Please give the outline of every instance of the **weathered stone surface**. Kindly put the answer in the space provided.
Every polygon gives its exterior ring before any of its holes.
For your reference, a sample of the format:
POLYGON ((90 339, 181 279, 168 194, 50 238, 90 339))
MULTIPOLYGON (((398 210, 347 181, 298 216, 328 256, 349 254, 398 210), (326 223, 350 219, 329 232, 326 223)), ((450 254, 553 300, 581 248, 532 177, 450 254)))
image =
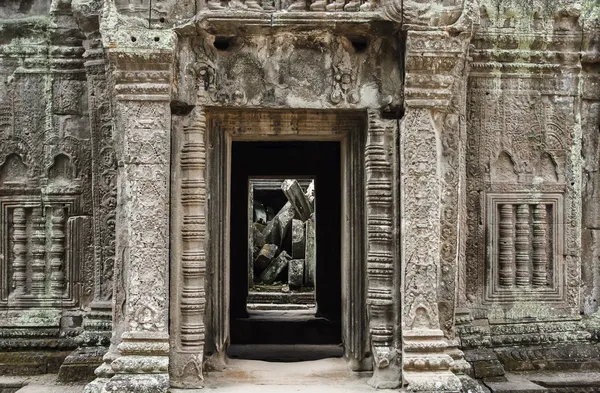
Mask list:
POLYGON ((254 271, 256 276, 260 276, 269 264, 273 259, 277 253, 279 249, 276 244, 265 244, 261 249, 257 257, 254 262, 254 271))
POLYGON ((314 211, 312 205, 304 193, 302 189, 298 183, 296 179, 287 179, 282 183, 281 188, 282 190, 293 207, 297 215, 302 221, 306 221, 314 211))
POLYGON ((253 228, 253 232, 252 236, 253 236, 252 242, 253 240, 254 255, 256 255, 262 248, 265 244, 265 240, 264 235, 263 235, 261 230, 256 226, 261 224, 255 224, 253 228))
POLYGON ((282 251, 276 258, 272 260, 262 273, 260 276, 260 282, 267 284, 271 284, 277 280, 288 267, 288 263, 291 259, 291 258, 286 251, 282 251))
MULTIPOLYGON (((600 272, 600 125, 599 13, 595 2, 505 2, 491 1, 339 0, 329 1, 211 0, 203 2, 98 0, 44 1, 11 0, 0 4, 0 330, 0 373, 58 371, 69 380, 78 373, 74 367, 90 370, 112 335, 110 352, 89 391, 152 391, 203 386, 204 352, 223 360, 228 342, 229 289, 227 238, 228 155, 231 141, 337 141, 342 144, 342 320, 345 356, 353 370, 374 369, 371 386, 396 388, 403 379, 412 391, 458 391, 461 379, 453 377, 448 342, 459 342, 477 378, 498 377, 502 370, 588 368, 598 363, 600 272)), ((258 253, 266 241, 305 261, 304 286, 315 286, 314 183, 303 193, 293 181, 285 185, 291 203, 278 213, 256 206, 256 219, 269 225, 250 231, 258 253), (306 221, 306 241, 302 249, 296 216, 306 221)), ((282 251, 279 262, 291 257, 282 251)))
POLYGON ((477 350, 473 350, 465 351, 465 360, 471 364, 473 369, 473 376, 478 379, 487 378, 500 377, 504 375, 504 369, 497 356, 491 349, 479 349, 477 350))
POLYGON ((264 238, 266 243, 275 244, 279 247, 282 248, 283 243, 288 232, 291 226, 292 220, 295 214, 293 206, 288 202, 275 216, 267 225, 263 231, 264 238))
POLYGON ((305 227, 304 223, 300 220, 294 219, 292 222, 292 257, 295 259, 303 259, 305 256, 305 227))
POLYGON ((254 201, 254 220, 256 223, 265 224, 267 223, 267 214, 264 206, 259 202, 258 201, 254 201))
POLYGON ((316 281, 315 277, 316 271, 316 237, 315 218, 313 214, 313 217, 306 221, 305 226, 305 250, 304 254, 305 258, 304 281, 305 286, 310 287, 314 287, 316 281))
POLYGON ((304 279, 304 263, 305 263, 304 259, 291 259, 288 264, 288 282, 290 289, 298 289, 302 287, 304 279))

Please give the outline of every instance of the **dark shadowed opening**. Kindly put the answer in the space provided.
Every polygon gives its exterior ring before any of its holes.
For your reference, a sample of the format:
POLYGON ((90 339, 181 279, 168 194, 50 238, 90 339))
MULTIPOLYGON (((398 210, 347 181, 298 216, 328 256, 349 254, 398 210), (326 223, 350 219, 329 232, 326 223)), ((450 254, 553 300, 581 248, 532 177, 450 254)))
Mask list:
POLYGON ((299 350, 297 356, 288 352, 295 351, 291 345, 304 345, 308 348, 317 345, 337 345, 341 343, 341 151, 339 142, 232 142, 230 229, 230 282, 231 338, 232 350, 228 353, 233 357, 239 357, 240 352, 235 345, 268 345, 278 353, 278 360, 306 360, 299 350), (248 309, 247 304, 249 290, 248 273, 249 234, 248 223, 248 203, 249 179, 264 177, 291 178, 308 176, 315 180, 316 200, 318 215, 316 222, 316 263, 315 284, 317 311, 308 312, 263 312, 248 309))

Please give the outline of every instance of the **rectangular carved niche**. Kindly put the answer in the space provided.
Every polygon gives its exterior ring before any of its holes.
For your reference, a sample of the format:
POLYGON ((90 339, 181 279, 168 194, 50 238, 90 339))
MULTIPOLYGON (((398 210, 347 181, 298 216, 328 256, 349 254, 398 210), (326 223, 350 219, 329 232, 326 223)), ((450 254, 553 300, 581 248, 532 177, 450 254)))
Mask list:
POLYGON ((485 302, 502 303, 511 303, 525 301, 541 301, 548 302, 564 300, 564 263, 563 256, 564 244, 563 223, 564 211, 562 194, 546 194, 534 196, 517 193, 501 194, 491 193, 487 195, 488 248, 486 278, 485 302))
POLYGON ((77 208, 76 201, 70 198, 56 198, 42 203, 39 197, 14 198, 0 200, 0 256, 0 277, 1 281, 0 306, 15 308, 40 307, 70 307, 78 305, 79 295, 79 269, 76 265, 83 257, 79 255, 79 237, 89 232, 89 219, 82 217, 71 217, 77 208))

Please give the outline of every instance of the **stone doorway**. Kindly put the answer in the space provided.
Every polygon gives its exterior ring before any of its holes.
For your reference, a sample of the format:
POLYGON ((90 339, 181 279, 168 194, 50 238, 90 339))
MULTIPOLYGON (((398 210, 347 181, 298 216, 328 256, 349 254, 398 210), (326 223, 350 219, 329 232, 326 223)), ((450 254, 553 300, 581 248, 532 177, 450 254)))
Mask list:
MULTIPOLYGON (((260 109, 197 107, 187 116, 174 120, 179 131, 173 141, 173 163, 178 172, 174 175, 172 185, 172 214, 171 231, 181 235, 172 237, 171 289, 170 370, 184 370, 170 375, 171 387, 193 387, 203 384, 194 371, 201 360, 207 369, 220 370, 227 368, 227 351, 232 343, 231 316, 231 302, 236 295, 231 292, 230 281, 232 276, 231 227, 233 186, 231 178, 234 144, 245 142, 333 143, 339 145, 340 191, 340 279, 341 309, 339 321, 344 358, 350 370, 371 370, 377 365, 373 377, 374 385, 383 386, 379 381, 386 379, 385 386, 397 386, 399 376, 397 350, 398 314, 392 305, 400 288, 394 262, 395 239, 395 182, 392 168, 396 163, 394 132, 397 123, 380 119, 378 112, 368 110, 260 109)), ((247 286, 247 273, 241 271, 241 281, 247 286)), ((245 261, 246 244, 242 246, 245 261)))
MULTIPOLYGON (((330 341, 342 342, 344 346, 344 355, 353 369, 362 369, 371 361, 365 361, 367 350, 365 291, 366 286, 364 236, 365 231, 363 182, 364 178, 364 151, 366 124, 366 113, 347 112, 342 113, 311 111, 254 111, 213 109, 207 111, 207 186, 211 191, 211 197, 207 202, 207 273, 212 279, 207 281, 206 296, 207 306, 206 353, 216 368, 223 367, 227 349, 233 341, 230 316, 240 315, 233 305, 241 305, 243 314, 247 290, 241 291, 241 296, 230 289, 229 277, 234 287, 239 279, 244 289, 247 275, 242 268, 237 276, 234 271, 230 222, 234 214, 229 207, 237 194, 243 199, 247 194, 245 189, 238 192, 231 180, 233 156, 239 143, 251 142, 290 143, 300 146, 336 146, 337 164, 337 191, 327 192, 335 198, 331 202, 323 201, 327 205, 338 205, 339 217, 346 217, 345 221, 336 218, 339 237, 335 241, 339 243, 339 268, 331 270, 333 275, 338 274, 337 288, 333 289, 333 301, 326 299, 320 301, 320 312, 333 322, 329 328, 333 337, 330 341), (349 190, 362 190, 353 193, 349 190)), ((241 248, 241 260, 246 261, 246 245, 241 248)), ((245 243, 247 233, 244 229, 241 239, 245 243)), ((323 220, 324 224, 332 220, 323 220)))
MULTIPOLYGON (((272 347, 274 358, 304 359, 306 354, 282 353, 294 349, 288 345, 312 345, 341 344, 341 142, 294 141, 280 142, 234 142, 232 144, 230 210, 230 329, 232 346, 276 344, 277 348, 272 347), (306 252, 305 226, 311 234, 309 243, 316 244, 314 255, 306 252), (305 195, 309 187, 314 191, 312 204, 305 195), (255 239, 258 245, 256 250, 249 249, 255 239), (309 266, 306 281, 304 275, 305 266, 309 266), (306 203, 306 212, 299 204, 306 203), (288 198, 281 187, 287 191, 288 198)), ((244 358, 257 358, 251 353, 246 353, 244 358)), ((313 355, 320 349, 314 347, 313 355)))

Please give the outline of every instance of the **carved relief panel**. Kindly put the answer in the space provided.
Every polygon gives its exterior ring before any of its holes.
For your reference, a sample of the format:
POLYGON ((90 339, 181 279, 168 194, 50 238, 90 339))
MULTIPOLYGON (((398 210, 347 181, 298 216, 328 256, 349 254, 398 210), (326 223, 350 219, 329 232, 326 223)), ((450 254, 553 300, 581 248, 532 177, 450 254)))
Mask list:
POLYGON ((554 89, 548 89, 550 83, 561 83, 547 78, 506 76, 500 80, 485 72, 474 71, 470 78, 468 107, 469 117, 467 156, 467 207, 468 217, 466 291, 475 318, 487 318, 492 322, 536 320, 577 317, 578 297, 579 255, 576 225, 578 221, 576 200, 579 184, 577 177, 579 163, 569 149, 576 149, 573 112, 574 101, 572 97, 552 94, 554 89))
POLYGON ((13 73, 0 76, 4 83, 0 93, 0 308, 70 308, 90 300, 94 276, 92 258, 91 155, 85 86, 80 70, 62 73, 44 73, 32 63, 30 71, 24 72, 19 69, 5 70, 13 73))

